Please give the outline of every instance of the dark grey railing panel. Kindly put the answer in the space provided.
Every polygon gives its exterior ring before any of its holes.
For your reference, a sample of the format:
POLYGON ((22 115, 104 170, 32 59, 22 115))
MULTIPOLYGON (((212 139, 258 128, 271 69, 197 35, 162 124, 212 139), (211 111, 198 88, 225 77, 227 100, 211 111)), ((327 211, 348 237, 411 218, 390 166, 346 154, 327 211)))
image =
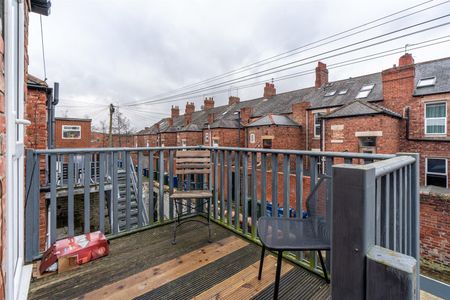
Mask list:
POLYGON ((266 213, 267 205, 267 154, 262 152, 261 157, 261 187, 260 185, 261 193, 261 207, 262 205, 261 212, 261 216, 266 216, 267 212, 266 213))
POLYGON ((105 232, 105 223, 104 225, 105 217, 105 192, 106 160, 105 158, 106 154, 104 153, 100 153, 99 156, 99 189, 99 229, 101 232, 105 232))
POLYGON ((234 219, 234 223, 235 229, 239 230, 240 226, 240 222, 239 218, 240 212, 240 183, 241 185, 240 178, 240 153, 241 152, 238 151, 234 152, 235 156, 235 176, 234 189, 235 205, 234 212, 235 214, 234 219))
POLYGON ((302 156, 298 155, 296 155, 296 215, 298 218, 302 218, 303 204, 303 161, 302 156))
POLYGON ((117 163, 118 161, 119 153, 115 152, 113 153, 112 154, 112 161, 111 165, 112 169, 112 183, 113 181, 112 190, 112 197, 113 201, 112 208, 113 206, 112 213, 112 217, 113 223, 112 221, 113 234, 117 234, 119 232, 118 205, 119 190, 118 187, 118 167, 117 163))
POLYGON ((277 216, 278 212, 278 158, 277 154, 272 154, 271 158, 272 176, 272 216, 277 216))
POLYGON ((218 199, 219 195, 218 190, 219 187, 218 182, 218 156, 218 151, 214 149, 213 154, 213 179, 214 189, 213 208, 213 216, 216 220, 218 217, 218 199))
POLYGON ((74 156, 73 154, 69 154, 68 159, 68 235, 71 237, 75 235, 74 230, 74 174, 75 170, 74 169, 74 156))
POLYGON ((232 225, 232 197, 233 193, 232 188, 232 156, 230 151, 226 151, 227 161, 227 213, 228 225, 232 225))
POLYGON ((56 222, 57 223, 57 209, 56 187, 57 183, 56 160, 56 154, 52 154, 50 157, 50 211, 49 209, 50 217, 50 243, 53 244, 56 240, 57 236, 57 232, 56 228, 57 228, 56 222))
POLYGON ((130 170, 131 166, 130 159, 130 152, 126 151, 128 152, 123 152, 123 160, 126 178, 126 184, 125 182, 126 187, 125 202, 126 200, 125 207, 126 225, 126 229, 127 231, 131 229, 131 178, 131 174, 130 170))
MULTIPOLYGON (((173 182, 174 172, 173 174, 174 168, 174 152, 175 151, 171 150, 169 152, 169 168, 168 172, 169 194, 173 193, 174 185, 173 187, 173 182)), ((173 201, 169 201, 169 218, 172 219, 174 218, 174 205, 173 201)))
POLYGON ((164 151, 162 150, 163 151, 159 151, 159 197, 159 204, 158 202, 159 208, 159 213, 158 220, 161 222, 165 221, 164 220, 164 151))
POLYGON ((153 224, 154 222, 154 216, 155 212, 154 207, 155 202, 154 197, 154 151, 149 151, 149 188, 148 192, 149 202, 149 224, 153 224))
POLYGON ((246 234, 248 233, 248 225, 247 227, 248 219, 248 153, 244 152, 242 152, 242 179, 243 183, 242 194, 242 215, 243 213, 242 227, 243 233, 246 234))
POLYGON ((137 171, 137 192, 138 212, 138 226, 141 227, 145 225, 144 222, 144 213, 143 192, 143 182, 142 178, 143 174, 142 175, 143 169, 142 167, 143 163, 143 154, 142 152, 138 152, 137 163, 138 170, 137 171))
POLYGON ((283 160, 283 215, 286 219, 287 218, 289 217, 289 209, 290 189, 290 164, 289 155, 284 155, 283 160))
POLYGON ((225 220, 225 207, 224 203, 225 199, 224 182, 225 171, 224 162, 224 155, 225 155, 224 151, 220 151, 220 185, 220 219, 223 223, 225 220))
POLYGON ((91 154, 85 154, 84 157, 84 213, 83 217, 84 229, 84 233, 89 233, 90 231, 90 191, 91 169, 91 154))
POLYGON ((252 153, 251 160, 251 180, 252 178, 251 185, 251 231, 252 237, 256 237, 257 230, 256 225, 257 227, 257 169, 257 153, 252 153))

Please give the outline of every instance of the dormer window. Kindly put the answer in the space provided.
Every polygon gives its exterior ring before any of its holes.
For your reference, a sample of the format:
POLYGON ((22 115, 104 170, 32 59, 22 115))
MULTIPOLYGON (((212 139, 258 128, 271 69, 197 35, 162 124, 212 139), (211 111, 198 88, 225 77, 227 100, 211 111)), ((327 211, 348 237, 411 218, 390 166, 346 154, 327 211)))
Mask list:
POLYGON ((342 89, 344 90, 340 90, 338 93, 338 95, 345 95, 348 91, 348 89, 342 89))
POLYGON ((417 84, 417 86, 418 88, 423 87, 431 86, 435 85, 436 81, 436 77, 430 77, 428 78, 424 78, 419 80, 417 84))
POLYGON ((370 93, 372 90, 374 86, 374 84, 370 84, 366 85, 363 85, 356 97, 356 99, 360 99, 367 98, 370 93))
POLYGON ((325 97, 335 96, 334 95, 336 94, 336 90, 330 90, 332 91, 328 91, 325 95, 325 97))

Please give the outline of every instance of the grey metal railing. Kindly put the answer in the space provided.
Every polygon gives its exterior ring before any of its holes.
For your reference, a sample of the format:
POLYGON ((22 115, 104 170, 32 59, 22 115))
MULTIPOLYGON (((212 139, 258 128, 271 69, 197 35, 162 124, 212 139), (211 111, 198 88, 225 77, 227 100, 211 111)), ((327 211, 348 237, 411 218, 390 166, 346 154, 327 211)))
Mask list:
MULTIPOLYGON (((26 260, 30 261, 36 258, 45 248, 42 244, 42 232, 46 232, 46 218, 40 217, 40 211, 47 211, 49 218, 47 246, 62 237, 69 236, 79 233, 100 230, 111 236, 119 234, 121 215, 125 218, 124 229, 120 230, 120 234, 146 228, 173 221, 174 217, 173 203, 166 200, 177 184, 179 188, 188 189, 194 184, 208 184, 214 192, 212 212, 212 219, 218 223, 251 240, 258 242, 256 228, 258 217, 270 215, 291 218, 306 218, 303 201, 313 189, 322 172, 332 176, 332 164, 345 162, 359 164, 370 163, 395 157, 395 155, 379 155, 375 154, 324 152, 218 147, 165 147, 163 148, 120 148, 27 150, 26 185, 27 194, 26 215, 26 260), (213 167, 210 176, 196 180, 189 177, 186 182, 178 182, 174 180, 174 152, 182 149, 207 149, 212 152, 211 159, 213 167), (136 162, 137 207, 132 207, 130 193, 132 181, 126 180, 126 189, 124 206, 120 203, 118 161, 132 161, 136 162), (89 174, 92 170, 88 166, 93 157, 98 157, 98 177, 93 183, 86 179, 81 186, 74 183, 74 156, 84 156, 84 167, 81 172, 89 174), (68 178, 66 186, 58 186, 56 178, 56 157, 68 162, 68 178), (56 208, 62 206, 67 201, 67 213, 58 217, 56 208), (82 203, 81 220, 75 220, 75 211, 82 203), (146 195, 144 195, 144 168, 148 176, 146 184, 146 195), (48 173, 49 182, 40 179, 44 173, 48 173), (45 169, 45 162, 39 165, 39 161, 48 161, 49 165, 45 169), (144 157, 148 157, 148 163, 144 164, 144 157), (144 216, 146 212, 148 216, 148 221, 144 216), (45 196, 49 204, 46 206, 45 196), (67 233, 63 230, 67 227, 67 233)), ((319 274, 323 271, 317 266, 316 253, 286 253, 286 257, 319 274)), ((327 217, 331 223, 331 210, 333 183, 331 179, 327 185, 327 217)), ((132 178, 131 168, 125 168, 125 175, 128 179, 132 178)), ((330 256, 327 252, 326 259, 330 265, 330 256)), ((65 209, 57 209, 60 213, 65 209)))
POLYGON ((332 298, 359 299, 378 299, 389 297, 405 299, 412 296, 419 297, 419 224, 419 155, 404 153, 392 158, 364 165, 339 165, 333 167, 333 197, 332 272, 333 277, 332 298))

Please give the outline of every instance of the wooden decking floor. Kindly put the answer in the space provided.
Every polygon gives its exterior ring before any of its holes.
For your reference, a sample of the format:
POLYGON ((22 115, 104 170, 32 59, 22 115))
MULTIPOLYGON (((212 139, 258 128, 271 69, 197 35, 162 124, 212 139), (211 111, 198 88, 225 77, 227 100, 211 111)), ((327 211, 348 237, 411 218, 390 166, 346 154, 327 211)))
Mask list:
MULTIPOLYGON (((186 223, 179 229, 176 246, 170 243, 172 225, 162 226, 111 240, 110 255, 67 272, 34 279, 30 285, 29 299, 172 299, 272 299, 276 262, 275 257, 268 253, 265 261, 262 281, 257 280, 260 252, 260 247, 241 238, 223 227, 212 224, 212 243, 207 242, 207 229, 196 223, 186 223)), ((321 278, 284 260, 282 270, 282 276, 280 290, 280 299, 326 299, 330 297, 330 286, 321 278)))

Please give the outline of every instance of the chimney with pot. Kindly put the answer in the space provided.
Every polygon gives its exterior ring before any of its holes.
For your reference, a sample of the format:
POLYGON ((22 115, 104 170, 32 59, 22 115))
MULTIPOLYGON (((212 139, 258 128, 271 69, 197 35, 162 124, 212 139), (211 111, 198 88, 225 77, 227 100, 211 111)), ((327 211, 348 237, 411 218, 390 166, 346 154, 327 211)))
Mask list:
POLYGON ((173 118, 171 118, 173 117, 169 118, 168 117, 167 122, 170 127, 173 126, 173 118))
POLYGON ((192 114, 195 110, 195 106, 194 102, 187 102, 186 105, 185 112, 186 116, 188 114, 192 114))
POLYGON ((210 98, 205 98, 204 101, 204 110, 208 110, 214 108, 214 101, 212 97, 208 97, 210 98))
POLYGON ((246 125, 249 123, 252 115, 253 110, 252 107, 244 107, 240 109, 240 119, 243 124, 246 125))
POLYGON ((171 117, 174 118, 179 116, 180 112, 179 106, 172 106, 171 111, 171 117))
POLYGON ((264 92, 263 98, 271 98, 276 95, 276 91, 275 87, 273 83, 265 83, 264 92))
POLYGON ((413 55, 409 53, 405 53, 404 55, 399 58, 399 67, 406 66, 406 65, 410 65, 414 64, 414 60, 412 56, 413 55))
POLYGON ((238 104, 240 102, 240 98, 235 96, 230 96, 229 99, 229 103, 227 104, 231 105, 238 104))
POLYGON ((323 86, 328 83, 328 70, 326 64, 323 63, 319 61, 318 64, 318 65, 315 70, 316 76, 315 83, 315 87, 318 88, 322 87, 323 86))

